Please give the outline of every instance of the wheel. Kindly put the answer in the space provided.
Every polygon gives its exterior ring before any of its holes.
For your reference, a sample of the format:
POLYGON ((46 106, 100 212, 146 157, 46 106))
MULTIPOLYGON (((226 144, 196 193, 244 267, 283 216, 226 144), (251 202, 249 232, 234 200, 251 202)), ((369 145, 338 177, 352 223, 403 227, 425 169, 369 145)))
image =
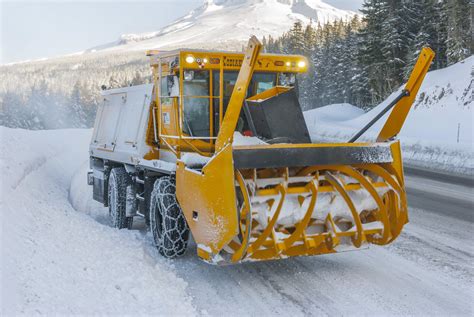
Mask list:
POLYGON ((113 168, 110 173, 108 185, 108 195, 109 213, 111 226, 120 229, 126 228, 131 229, 133 222, 133 217, 126 217, 126 204, 127 186, 131 185, 131 180, 125 169, 122 167, 118 168, 113 168))
POLYGON ((181 209, 176 199, 175 193, 176 189, 174 179, 168 176, 164 176, 156 180, 151 194, 150 209, 150 229, 156 246, 160 254, 167 258, 174 258, 184 254, 187 247, 189 235, 189 228, 181 209))

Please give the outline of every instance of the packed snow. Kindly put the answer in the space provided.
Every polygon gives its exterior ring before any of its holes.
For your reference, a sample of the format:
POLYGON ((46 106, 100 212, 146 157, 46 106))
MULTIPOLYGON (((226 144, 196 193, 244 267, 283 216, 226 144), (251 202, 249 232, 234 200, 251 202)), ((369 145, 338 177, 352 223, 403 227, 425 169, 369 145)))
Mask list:
MULTIPOLYGON (((473 130, 474 106, 474 56, 444 69, 433 71, 428 73, 421 87, 414 105, 399 135, 402 143, 405 158, 409 163, 457 172, 471 174, 474 167, 473 130)), ((402 87, 382 103, 367 113, 360 109, 348 104, 342 104, 332 105, 307 111, 304 114, 313 142, 328 141, 346 142, 401 92, 402 87)), ((389 114, 389 112, 362 136, 360 140, 374 141, 377 135, 389 114)))
POLYGON ((117 230, 109 226, 107 209, 92 200, 91 187, 85 183, 88 169, 88 146, 92 130, 58 130, 30 131, 0 127, 1 191, 0 214, 2 226, 1 289, 1 315, 26 314, 51 314, 206 315, 220 316, 224 314, 241 315, 351 315, 355 311, 359 314, 419 315, 429 312, 444 315, 471 315, 473 288, 472 259, 473 253, 472 223, 415 209, 410 210, 410 223, 396 242, 388 246, 340 254, 229 266, 211 266, 197 259, 194 243, 184 257, 172 262, 159 257, 143 222, 136 219, 133 230, 117 230))
POLYGON ((264 141, 258 138, 259 137, 249 136, 245 136, 241 134, 242 133, 236 131, 233 135, 233 146, 247 146, 258 145, 262 145, 269 144, 264 141))
POLYGON ((181 158, 180 161, 181 161, 188 167, 193 168, 198 167, 202 167, 208 163, 210 159, 209 157, 203 156, 197 153, 193 153, 189 152, 191 153, 184 153, 181 158))
MULTIPOLYGON (((317 203, 312 212, 312 219, 325 221, 329 212, 333 218, 341 218, 352 221, 353 217, 351 212, 348 208, 346 202, 340 194, 332 193, 319 193, 317 197, 317 203)), ((306 195, 301 204, 299 200, 301 195, 288 195, 285 198, 277 222, 278 225, 287 226, 295 225, 302 220, 308 210, 311 199, 311 195, 306 195)), ((262 229, 266 227, 269 219, 273 216, 277 208, 280 198, 277 196, 268 196, 258 197, 251 197, 252 209, 257 215, 258 222, 262 229), (269 201, 274 199, 277 202, 269 205, 269 201)), ((355 190, 347 193, 359 214, 365 210, 373 210, 377 208, 377 204, 367 190, 355 190)), ((387 187, 376 189, 381 198, 390 188, 387 187)))

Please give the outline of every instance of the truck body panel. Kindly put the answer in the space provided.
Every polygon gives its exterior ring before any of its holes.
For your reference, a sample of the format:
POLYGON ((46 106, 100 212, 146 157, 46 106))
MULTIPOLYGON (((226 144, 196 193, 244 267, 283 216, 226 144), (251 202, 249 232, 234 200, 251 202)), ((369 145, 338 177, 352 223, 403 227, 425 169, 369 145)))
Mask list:
POLYGON ((150 107, 153 97, 153 84, 146 84, 141 85, 109 90, 102 92, 103 102, 99 105, 97 119, 94 126, 94 132, 90 146, 91 155, 95 157, 131 164, 136 164, 144 155, 150 151, 150 146, 146 144, 146 136, 149 117, 150 107))

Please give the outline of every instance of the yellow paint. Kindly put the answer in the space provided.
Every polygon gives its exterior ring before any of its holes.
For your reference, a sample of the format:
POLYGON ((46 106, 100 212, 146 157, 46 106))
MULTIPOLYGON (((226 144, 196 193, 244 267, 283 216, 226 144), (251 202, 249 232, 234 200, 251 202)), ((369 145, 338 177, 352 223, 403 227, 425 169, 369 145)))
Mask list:
POLYGON ((229 104, 220 128, 216 143, 216 151, 220 151, 225 145, 232 143, 233 134, 235 130, 242 106, 246 96, 249 83, 250 83, 253 73, 258 54, 262 48, 262 44, 254 35, 249 41, 248 47, 245 54, 243 63, 241 67, 230 99, 229 104))
MULTIPOLYGON (((203 69, 218 70, 222 68, 228 70, 232 70, 239 71, 244 59, 244 53, 211 51, 206 51, 183 49, 172 51, 155 52, 157 54, 151 54, 151 67, 159 67, 159 60, 169 59, 170 61, 176 57, 178 57, 182 66, 187 69, 203 69), (193 56, 195 60, 190 64, 185 61, 187 56, 193 56), (197 59, 203 60, 208 59, 207 63, 198 64, 197 59)), ((308 69, 308 61, 306 57, 299 55, 286 55, 263 53, 256 58, 255 71, 284 72, 305 73, 308 69), (305 67, 298 67, 297 63, 300 61, 305 61, 305 67), (286 62, 290 62, 288 66, 286 62)))
POLYGON ((294 88, 291 87, 277 86, 274 87, 266 90, 249 98, 247 98, 247 101, 251 101, 264 100, 268 99, 290 90, 294 88))
POLYGON ((409 94, 409 96, 405 97, 398 102, 390 114, 377 139, 378 142, 386 141, 398 135, 412 106, 425 76, 429 69, 434 58, 435 54, 430 48, 426 47, 422 49, 422 50, 405 87, 405 89, 409 94))
POLYGON ((178 162, 176 173, 176 193, 178 201, 183 211, 194 238, 197 244, 201 244, 211 248, 214 253, 220 251, 238 232, 238 220, 234 181, 234 173, 232 157, 232 146, 228 146, 215 155, 211 161, 202 169, 202 173, 187 169, 183 162, 178 162))

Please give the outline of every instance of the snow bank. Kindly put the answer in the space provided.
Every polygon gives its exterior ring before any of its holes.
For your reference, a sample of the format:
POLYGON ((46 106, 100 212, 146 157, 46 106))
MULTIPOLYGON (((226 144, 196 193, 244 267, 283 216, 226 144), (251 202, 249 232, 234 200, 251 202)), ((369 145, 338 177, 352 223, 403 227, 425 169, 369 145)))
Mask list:
MULTIPOLYGON (((421 87, 413 108, 408 117, 399 136, 402 141, 405 159, 410 163, 462 173, 472 173, 474 167, 473 140, 473 105, 473 85, 474 57, 470 57, 464 61, 441 70, 429 72, 421 87)), ((398 94, 400 90, 393 94, 385 101, 367 113, 348 104, 337 104, 311 110, 304 113, 313 141, 331 141, 342 142, 346 141, 383 109, 398 94)), ((373 141, 376 137, 388 115, 387 114, 365 133, 361 140, 373 141)))
MULTIPOLYGON (((2 175, 0 209, 2 255, 0 269, 1 273, 2 315, 27 314, 89 315, 94 314, 158 314, 162 315, 179 314, 194 314, 194 309, 186 292, 187 283, 175 275, 173 267, 159 256, 151 244, 151 239, 139 231, 117 230, 102 224, 92 217, 73 208, 68 200, 70 184, 73 179, 74 195, 71 200, 82 206, 92 206, 90 188, 86 184, 88 145, 92 130, 65 130, 29 131, 0 127, 0 168, 2 175)), ((106 210, 95 204, 96 211, 106 215, 106 210)))
MULTIPOLYGON (((347 103, 341 104, 335 104, 307 111, 303 114, 308 115, 308 119, 311 118, 315 120, 322 121, 342 121, 351 119, 364 114, 365 113, 362 109, 347 103), (315 110, 317 115, 312 115, 315 110)), ((311 126, 316 125, 316 122, 306 122, 311 126)))
POLYGON ((183 154, 180 160, 188 167, 194 168, 195 167, 202 167, 208 163, 211 158, 209 157, 203 156, 197 153, 192 153, 191 152, 183 154))
MULTIPOLYGON (((330 212, 333 218, 342 218, 350 221, 354 220, 351 212, 342 196, 335 191, 330 193, 318 193, 317 202, 312 212, 312 219, 324 221, 330 212)), ((292 226, 302 220, 309 207, 311 199, 311 195, 305 196, 302 203, 298 202, 301 195, 286 195, 281 211, 277 220, 277 224, 285 226, 292 226)), ((271 209, 267 200, 274 199, 278 202, 279 196, 271 196, 257 197, 251 197, 253 210, 257 215, 258 222, 263 228, 267 226, 269 218, 273 217, 279 203, 273 203, 271 209)), ((366 190, 355 190, 348 193, 348 194, 356 209, 359 214, 365 210, 374 210, 378 207, 374 199, 366 190)), ((382 197, 387 191, 389 187, 377 188, 378 194, 382 197)))

